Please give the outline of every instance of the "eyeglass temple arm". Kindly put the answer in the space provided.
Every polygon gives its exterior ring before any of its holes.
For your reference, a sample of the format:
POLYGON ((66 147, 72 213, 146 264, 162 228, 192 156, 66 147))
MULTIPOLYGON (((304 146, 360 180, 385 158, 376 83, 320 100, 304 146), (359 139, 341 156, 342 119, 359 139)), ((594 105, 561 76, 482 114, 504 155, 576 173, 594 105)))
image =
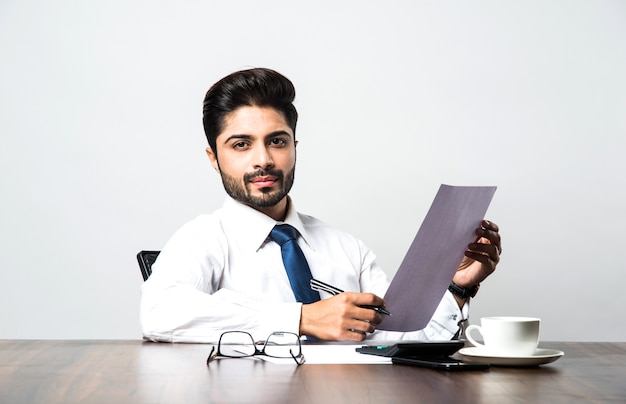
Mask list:
POLYGON ((216 351, 215 346, 212 346, 209 356, 207 358, 207 362, 206 360, 207 365, 217 356, 217 352, 214 351, 216 351))
POLYGON ((289 349, 290 354, 296 363, 298 365, 302 365, 305 361, 304 355, 301 352, 300 355, 296 356, 293 354, 293 350, 289 349), (301 359, 298 359, 299 358, 301 359))

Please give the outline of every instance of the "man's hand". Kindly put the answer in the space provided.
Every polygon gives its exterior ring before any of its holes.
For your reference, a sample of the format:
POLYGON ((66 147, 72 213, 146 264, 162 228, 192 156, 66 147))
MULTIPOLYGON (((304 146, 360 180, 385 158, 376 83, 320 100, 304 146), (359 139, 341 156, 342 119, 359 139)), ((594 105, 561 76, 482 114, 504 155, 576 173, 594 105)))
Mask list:
POLYGON ((371 293, 361 293, 345 292, 338 295, 310 304, 302 305, 300 325, 300 334, 312 336, 323 340, 340 341, 363 341, 368 333, 374 332, 375 326, 381 322, 381 315, 374 310, 358 306, 369 305, 384 307, 383 299, 371 293))
MULTIPOLYGON (((498 225, 489 221, 483 220, 480 227, 476 229, 475 233, 477 237, 477 241, 469 244, 464 257, 453 279, 454 283, 463 287, 470 288, 481 283, 486 278, 495 271, 496 265, 498 264, 502 250, 498 225)), ((463 301, 458 303, 462 305, 463 301)))

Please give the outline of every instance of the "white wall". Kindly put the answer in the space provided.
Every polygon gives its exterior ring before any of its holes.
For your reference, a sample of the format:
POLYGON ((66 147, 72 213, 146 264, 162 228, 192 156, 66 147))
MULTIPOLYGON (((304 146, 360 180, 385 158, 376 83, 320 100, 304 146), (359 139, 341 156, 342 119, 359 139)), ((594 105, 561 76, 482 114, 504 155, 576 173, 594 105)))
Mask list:
POLYGON ((182 223, 221 205, 224 193, 204 154, 205 141, 201 125, 201 103, 205 92, 215 80, 241 67, 264 66, 275 68, 295 81, 300 115, 297 181, 292 193, 302 211, 315 215, 357 235, 378 253, 380 263, 393 275, 441 183, 461 185, 499 185, 487 216, 502 227, 504 253, 498 271, 486 281, 472 307, 473 322, 483 315, 531 315, 543 318, 543 340, 626 340, 626 323, 623 318, 626 275, 624 259, 626 188, 626 2, 618 0, 506 1, 329 1, 301 3, 289 1, 140 1, 2 0, 0 12, 0 338, 139 338, 138 308, 141 279, 134 255, 141 249, 159 249, 182 223))

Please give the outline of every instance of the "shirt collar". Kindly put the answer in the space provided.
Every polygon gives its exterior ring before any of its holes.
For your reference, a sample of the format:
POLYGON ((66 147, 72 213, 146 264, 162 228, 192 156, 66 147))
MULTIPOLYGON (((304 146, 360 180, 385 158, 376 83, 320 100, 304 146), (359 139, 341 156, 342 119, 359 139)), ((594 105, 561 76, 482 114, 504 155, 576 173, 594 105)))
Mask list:
POLYGON ((233 199, 231 197, 227 197, 222 207, 224 215, 223 223, 226 232, 232 235, 242 247, 248 250, 255 251, 262 247, 267 240, 271 231, 276 224, 286 223, 294 227, 300 234, 304 240, 308 244, 306 230, 291 198, 287 195, 288 201, 288 209, 284 222, 279 222, 249 206, 233 199))

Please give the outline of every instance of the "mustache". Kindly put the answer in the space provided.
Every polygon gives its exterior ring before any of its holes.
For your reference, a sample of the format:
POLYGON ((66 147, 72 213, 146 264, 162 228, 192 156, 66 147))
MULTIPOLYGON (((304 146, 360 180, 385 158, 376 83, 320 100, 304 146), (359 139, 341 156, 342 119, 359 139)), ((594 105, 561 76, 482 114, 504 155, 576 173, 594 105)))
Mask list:
POLYGON ((251 181, 253 178, 263 176, 273 176, 279 179, 279 180, 283 180, 284 176, 283 172, 280 170, 275 169, 271 169, 265 170, 261 169, 254 172, 246 173, 243 178, 246 183, 251 181))

